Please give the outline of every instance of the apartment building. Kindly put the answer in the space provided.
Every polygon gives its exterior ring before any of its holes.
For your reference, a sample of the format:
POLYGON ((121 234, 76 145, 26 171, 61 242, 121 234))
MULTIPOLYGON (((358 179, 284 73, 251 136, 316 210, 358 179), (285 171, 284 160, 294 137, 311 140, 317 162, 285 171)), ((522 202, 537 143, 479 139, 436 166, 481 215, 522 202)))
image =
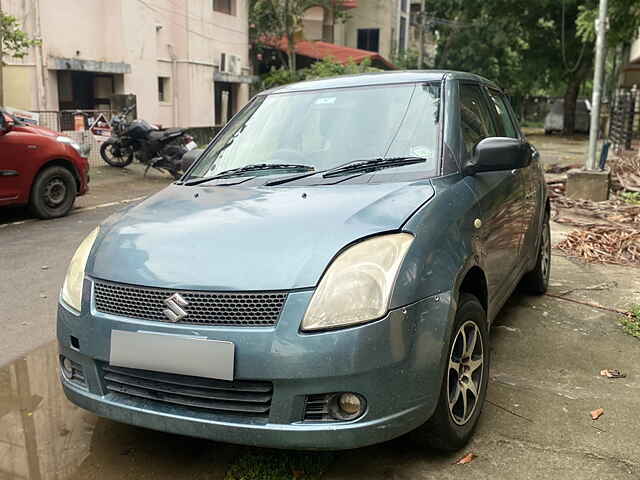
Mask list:
POLYGON ((3 11, 18 18, 24 30, 33 37, 42 39, 41 45, 34 47, 24 59, 5 58, 4 79, 5 106, 36 111, 99 110, 115 108, 120 95, 135 95, 139 117, 166 127, 175 126, 194 127, 224 124, 229 117, 248 101, 250 82, 248 28, 248 0, 55 0, 2 0, 3 11))
POLYGON ((623 64, 621 69, 619 81, 620 85, 624 87, 640 86, 640 36, 633 40, 628 50, 628 59, 624 58, 623 64))
POLYGON ((385 58, 390 59, 408 48, 409 44, 410 14, 410 0, 358 0, 350 10, 346 22, 336 22, 333 33, 333 42, 348 47, 377 52, 385 58))

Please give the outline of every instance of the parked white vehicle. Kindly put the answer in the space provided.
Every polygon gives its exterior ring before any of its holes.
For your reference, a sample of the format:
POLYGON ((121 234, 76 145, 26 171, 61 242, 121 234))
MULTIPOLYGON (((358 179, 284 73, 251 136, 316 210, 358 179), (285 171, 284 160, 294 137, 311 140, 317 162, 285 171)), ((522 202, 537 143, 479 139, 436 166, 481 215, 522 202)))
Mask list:
MULTIPOLYGON (((564 99, 557 99, 552 105, 548 114, 546 115, 544 123, 544 132, 548 135, 554 132, 560 132, 563 130, 564 122, 564 99)), ((576 104, 575 123, 575 132, 588 133, 590 125, 590 114, 591 106, 589 100, 583 99, 579 99, 576 104)))

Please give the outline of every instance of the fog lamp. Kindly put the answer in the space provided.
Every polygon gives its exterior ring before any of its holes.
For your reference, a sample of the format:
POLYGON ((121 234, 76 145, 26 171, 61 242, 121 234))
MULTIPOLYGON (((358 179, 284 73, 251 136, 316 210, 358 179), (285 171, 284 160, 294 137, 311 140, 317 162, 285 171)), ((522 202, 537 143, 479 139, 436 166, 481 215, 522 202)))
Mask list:
POLYGON ((69 378, 71 378, 73 374, 73 369, 72 362, 66 357, 62 357, 62 363, 61 361, 62 367, 63 369, 69 378))
POLYGON ((352 393, 344 393, 339 396, 338 405, 340 409, 345 415, 350 417, 358 415, 361 413, 362 405, 360 398, 356 395, 352 393))

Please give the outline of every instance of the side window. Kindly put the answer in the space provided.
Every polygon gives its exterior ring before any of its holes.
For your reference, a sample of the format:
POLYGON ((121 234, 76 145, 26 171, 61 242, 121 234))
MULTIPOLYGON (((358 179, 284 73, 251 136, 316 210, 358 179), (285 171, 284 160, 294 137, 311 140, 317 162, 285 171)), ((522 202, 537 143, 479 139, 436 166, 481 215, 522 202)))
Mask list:
POLYGON ((489 137, 497 136, 497 133, 481 89, 478 85, 460 84, 460 111, 462 134, 464 144, 467 156, 471 155, 475 146, 483 139, 489 137))
POLYGON ((488 90, 492 105, 496 113, 498 129, 498 135, 501 136, 513 138, 518 138, 518 133, 516 128, 513 123, 508 111, 507 101, 502 94, 490 89, 488 90))

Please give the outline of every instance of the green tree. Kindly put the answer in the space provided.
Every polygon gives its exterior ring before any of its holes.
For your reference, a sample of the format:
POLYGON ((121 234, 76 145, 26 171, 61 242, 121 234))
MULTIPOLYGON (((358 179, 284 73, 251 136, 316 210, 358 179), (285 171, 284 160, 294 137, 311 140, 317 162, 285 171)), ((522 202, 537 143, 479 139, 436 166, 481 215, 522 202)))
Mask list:
POLYGON ((262 78, 262 88, 266 89, 298 81, 309 80, 361 73, 382 71, 372 66, 370 59, 366 59, 359 63, 351 61, 345 64, 338 63, 330 57, 314 63, 308 68, 292 72, 287 68, 274 69, 262 78))
MULTIPOLYGON (((496 81, 517 97, 543 92, 561 91, 565 102, 564 133, 573 133, 575 122, 575 105, 581 89, 592 73, 595 41, 593 22, 598 8, 598 0, 488 0, 481 2, 471 2, 460 0, 441 0, 430 4, 432 29, 437 30, 441 38, 436 58, 436 66, 440 68, 452 68, 476 72, 496 81)), ((632 40, 640 26, 640 0, 610 0, 609 16, 610 22, 609 45, 613 46, 632 40)))
POLYGON ((20 25, 18 21, 15 17, 5 14, 0 9, 0 106, 4 106, 3 75, 3 68, 5 64, 4 57, 9 56, 15 58, 22 58, 27 54, 30 47, 39 44, 40 40, 31 39, 25 32, 20 29, 20 25))
POLYGON ((302 21, 305 11, 312 7, 319 6, 324 8, 337 20, 344 18, 346 10, 341 5, 341 0, 250 0, 250 23, 252 27, 252 44, 259 44, 265 38, 278 40, 285 39, 287 43, 287 64, 291 72, 296 71, 296 59, 295 52, 296 36, 302 29, 302 21))

